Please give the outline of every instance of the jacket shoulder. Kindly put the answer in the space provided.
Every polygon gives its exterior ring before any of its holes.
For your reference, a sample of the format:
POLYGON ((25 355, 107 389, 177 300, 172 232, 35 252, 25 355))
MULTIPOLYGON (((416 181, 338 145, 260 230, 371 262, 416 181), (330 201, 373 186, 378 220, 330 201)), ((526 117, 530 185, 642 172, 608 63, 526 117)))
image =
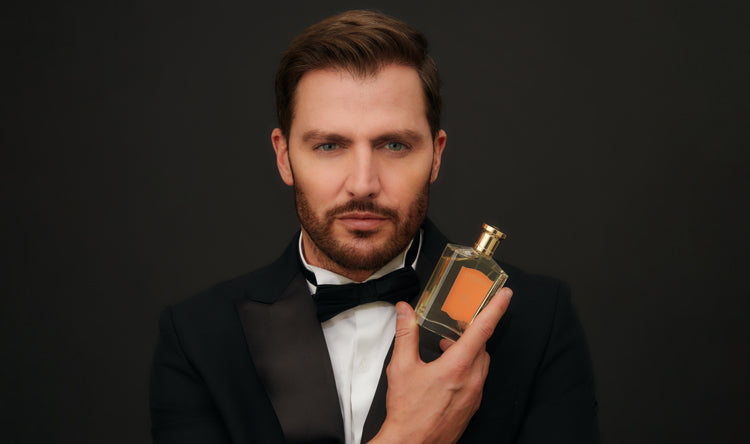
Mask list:
POLYGON ((554 311, 561 298, 570 300, 570 290, 568 285, 564 282, 556 278, 542 275, 529 273, 515 266, 504 263, 500 263, 501 268, 509 275, 505 285, 514 291, 514 296, 511 303, 516 306, 537 310, 536 316, 542 315, 545 311, 554 311))
POLYGON ((515 359, 528 365, 524 370, 533 374, 543 355, 548 351, 549 341, 555 336, 560 324, 577 324, 578 320, 571 304, 570 290, 567 284, 558 279, 546 276, 528 273, 517 267, 504 263, 499 264, 508 275, 506 286, 513 290, 513 295, 508 309, 498 325, 496 334, 488 344, 488 348, 493 349, 495 345, 513 354, 515 359))

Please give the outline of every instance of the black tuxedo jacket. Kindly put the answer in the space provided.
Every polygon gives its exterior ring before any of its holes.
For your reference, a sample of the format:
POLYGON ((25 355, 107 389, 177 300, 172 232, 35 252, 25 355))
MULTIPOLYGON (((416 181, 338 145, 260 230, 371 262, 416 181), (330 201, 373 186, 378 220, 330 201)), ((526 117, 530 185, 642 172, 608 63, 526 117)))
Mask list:
MULTIPOLYGON (((150 397, 153 439, 157 443, 344 443, 343 426, 332 368, 322 331, 305 279, 301 273, 295 238, 280 258, 269 266, 217 286, 164 311, 160 320, 160 335, 152 367, 150 397)), ((469 443, 599 443, 592 372, 584 335, 571 304, 568 289, 556 280, 525 274, 513 266, 500 264, 510 277, 506 284, 514 290, 512 302, 486 346, 491 362, 480 406, 460 441, 469 443)), ((429 220, 424 225, 424 239, 416 270, 424 287, 447 241, 429 220)), ((375 435, 384 421, 387 379, 383 373, 364 428, 362 443, 375 435)), ((426 362, 440 356, 437 337, 423 329, 420 333, 420 353, 426 362)))

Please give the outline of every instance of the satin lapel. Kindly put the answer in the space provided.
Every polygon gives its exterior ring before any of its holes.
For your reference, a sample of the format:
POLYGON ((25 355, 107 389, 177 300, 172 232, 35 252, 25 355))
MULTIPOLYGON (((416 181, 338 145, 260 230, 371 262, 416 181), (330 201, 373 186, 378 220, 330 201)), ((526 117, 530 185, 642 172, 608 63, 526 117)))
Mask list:
POLYGON ((304 278, 299 271, 278 297, 251 294, 237 303, 237 309, 244 331, 250 353, 260 378, 267 392, 283 430, 287 442, 344 442, 344 430, 333 371, 322 330, 315 313, 315 308, 304 278))
MULTIPOLYGON (((424 288, 444 248, 448 241, 427 218, 423 226, 424 239, 416 269, 420 284, 420 288, 424 288)), ((386 370, 392 356, 393 348, 393 343, 385 360, 381 375, 363 430, 361 442, 366 442, 370 440, 377 434, 385 419, 387 412, 386 406, 387 380, 386 370)), ((419 353, 424 362, 430 362, 438 358, 442 353, 439 347, 440 336, 420 327, 419 353)), ((411 303, 412 307, 416 307, 420 294, 411 303)))

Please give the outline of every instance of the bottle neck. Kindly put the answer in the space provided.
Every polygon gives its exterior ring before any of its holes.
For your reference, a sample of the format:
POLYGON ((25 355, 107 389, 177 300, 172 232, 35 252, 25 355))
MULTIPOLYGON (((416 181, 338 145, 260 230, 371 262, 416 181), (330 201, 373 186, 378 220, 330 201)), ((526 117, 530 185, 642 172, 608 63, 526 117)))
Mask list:
POLYGON ((499 244, 501 239, 484 231, 475 244, 474 249, 481 254, 490 257, 492 257, 499 244))

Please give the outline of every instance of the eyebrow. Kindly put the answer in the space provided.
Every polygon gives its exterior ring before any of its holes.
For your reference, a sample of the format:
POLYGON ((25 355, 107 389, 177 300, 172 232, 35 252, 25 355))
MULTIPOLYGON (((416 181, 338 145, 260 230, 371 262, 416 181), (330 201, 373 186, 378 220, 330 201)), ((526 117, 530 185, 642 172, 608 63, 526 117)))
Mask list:
POLYGON ((325 141, 332 142, 340 144, 351 144, 351 139, 345 137, 335 133, 330 133, 317 130, 310 130, 303 133, 302 137, 302 141, 306 143, 312 141, 325 141))
POLYGON ((416 145, 420 143, 423 139, 422 135, 417 132, 407 129, 386 133, 377 137, 371 141, 372 145, 377 146, 384 144, 391 141, 404 141, 411 145, 416 145))
MULTIPOLYGON (((373 146, 377 146, 392 141, 405 141, 413 145, 420 143, 423 139, 422 135, 415 131, 407 129, 389 132, 379 135, 370 141, 373 146)), ((331 133, 318 130, 310 130, 303 133, 302 137, 302 141, 306 143, 312 141, 325 141, 347 145, 352 143, 351 139, 336 133, 331 133)))

